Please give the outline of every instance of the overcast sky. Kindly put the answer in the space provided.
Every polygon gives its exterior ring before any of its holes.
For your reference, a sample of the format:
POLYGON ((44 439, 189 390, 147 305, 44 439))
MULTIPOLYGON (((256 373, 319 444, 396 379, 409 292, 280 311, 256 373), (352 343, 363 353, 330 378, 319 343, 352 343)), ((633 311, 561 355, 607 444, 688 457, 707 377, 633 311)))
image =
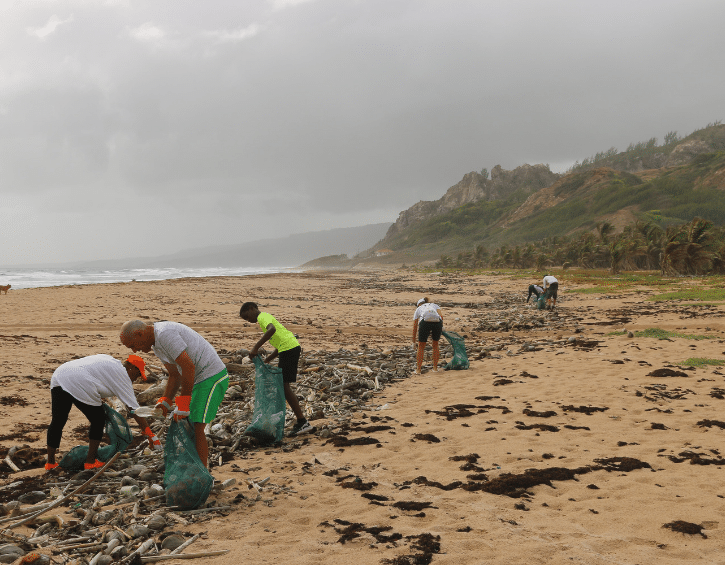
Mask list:
POLYGON ((498 165, 510 170, 524 163, 547 163, 556 171, 612 146, 619 148, 676 130, 682 136, 725 116, 725 1, 710 1, 376 0, 0 0, 0 265, 156 255, 209 244, 242 242, 309 231, 395 221, 399 212, 420 200, 435 200, 468 172, 498 165))

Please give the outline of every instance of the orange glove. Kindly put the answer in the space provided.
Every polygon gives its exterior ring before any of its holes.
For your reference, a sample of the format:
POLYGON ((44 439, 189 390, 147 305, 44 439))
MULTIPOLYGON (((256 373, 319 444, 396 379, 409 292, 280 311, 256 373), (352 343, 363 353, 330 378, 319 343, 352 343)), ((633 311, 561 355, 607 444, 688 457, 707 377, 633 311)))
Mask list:
POLYGON ((190 407, 191 395, 187 396, 177 396, 175 400, 176 404, 176 408, 173 413, 173 417, 175 421, 179 421, 184 418, 187 418, 190 414, 190 407))
POLYGON ((172 409, 171 407, 172 401, 166 397, 162 397, 157 401, 156 406, 161 408, 165 417, 170 413, 172 409))
POLYGON ((142 432, 148 439, 150 447, 154 450, 158 451, 162 450, 162 445, 159 439, 153 432, 150 427, 146 427, 142 432))

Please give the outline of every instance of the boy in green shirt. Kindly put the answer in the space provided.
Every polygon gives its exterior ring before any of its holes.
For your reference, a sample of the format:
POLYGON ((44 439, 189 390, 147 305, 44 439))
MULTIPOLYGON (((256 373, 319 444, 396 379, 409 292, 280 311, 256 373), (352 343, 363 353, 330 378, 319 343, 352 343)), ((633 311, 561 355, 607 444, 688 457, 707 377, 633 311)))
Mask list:
POLYGON ((250 323, 258 323, 260 327, 265 333, 252 349, 249 354, 250 359, 255 357, 262 345, 268 341, 275 349, 265 360, 265 364, 271 361, 279 355, 278 365, 282 370, 285 399, 298 420, 287 436, 294 436, 317 431, 305 418, 296 395, 291 388, 290 383, 296 382, 298 364, 301 352, 301 348, 295 336, 281 324, 269 313, 259 311, 257 304, 253 302, 245 302, 240 309, 240 317, 250 323))

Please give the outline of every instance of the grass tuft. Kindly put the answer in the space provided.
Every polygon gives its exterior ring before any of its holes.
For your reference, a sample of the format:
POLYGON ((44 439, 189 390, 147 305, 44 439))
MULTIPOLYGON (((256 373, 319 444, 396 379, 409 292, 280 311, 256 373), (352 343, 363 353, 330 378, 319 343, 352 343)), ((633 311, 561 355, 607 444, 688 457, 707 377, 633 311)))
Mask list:
POLYGON ((658 328, 648 328, 644 330, 634 332, 635 337, 657 338, 655 339, 665 340, 673 338, 681 338, 695 340, 716 339, 716 336, 699 335, 679 333, 679 332, 670 331, 658 328))
POLYGON ((721 366, 725 365, 725 360, 714 359, 710 358, 689 358, 682 363, 682 365, 687 366, 699 367, 710 366, 721 366))

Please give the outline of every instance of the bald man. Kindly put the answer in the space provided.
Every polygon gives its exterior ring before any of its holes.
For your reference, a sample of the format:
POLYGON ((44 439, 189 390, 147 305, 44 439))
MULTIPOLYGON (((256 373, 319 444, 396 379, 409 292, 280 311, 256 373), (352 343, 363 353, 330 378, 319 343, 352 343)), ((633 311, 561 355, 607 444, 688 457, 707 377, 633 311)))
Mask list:
POLYGON ((131 320, 122 325, 120 337, 121 343, 135 352, 154 353, 166 367, 169 377, 164 393, 157 403, 166 416, 171 410, 171 405, 177 392, 173 417, 177 421, 188 417, 194 426, 196 448, 202 462, 208 466, 208 445, 204 430, 206 424, 212 422, 225 395, 229 382, 226 368, 215 350, 200 334, 183 324, 167 321, 148 324, 139 320, 131 320))

